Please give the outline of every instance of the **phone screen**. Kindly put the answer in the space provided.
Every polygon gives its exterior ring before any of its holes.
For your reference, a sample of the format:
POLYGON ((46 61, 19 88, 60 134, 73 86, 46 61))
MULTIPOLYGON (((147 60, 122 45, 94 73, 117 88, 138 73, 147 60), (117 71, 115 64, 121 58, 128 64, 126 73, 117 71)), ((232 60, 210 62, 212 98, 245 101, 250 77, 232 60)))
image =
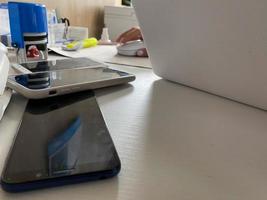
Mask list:
POLYGON ((80 84, 87 83, 91 83, 95 82, 108 80, 117 79, 129 76, 133 76, 127 73, 105 67, 97 67, 95 68, 84 68, 64 70, 53 71, 28 74, 18 75, 13 78, 16 82, 25 87, 31 89, 41 89, 58 87, 62 86, 80 84))
POLYGON ((40 72, 56 70, 60 70, 67 69, 82 68, 86 67, 86 68, 90 67, 94 67, 99 66, 105 67, 107 66, 103 64, 85 57, 80 57, 82 58, 76 58, 57 60, 46 61, 32 62, 25 63, 19 64, 22 66, 26 68, 32 72, 40 72))
POLYGON ((75 175, 94 172, 98 172, 117 169, 120 165, 120 161, 96 100, 92 91, 86 92, 40 100, 29 100, 19 129, 5 166, 3 173, 2 178, 6 183, 22 183, 65 176, 75 175))

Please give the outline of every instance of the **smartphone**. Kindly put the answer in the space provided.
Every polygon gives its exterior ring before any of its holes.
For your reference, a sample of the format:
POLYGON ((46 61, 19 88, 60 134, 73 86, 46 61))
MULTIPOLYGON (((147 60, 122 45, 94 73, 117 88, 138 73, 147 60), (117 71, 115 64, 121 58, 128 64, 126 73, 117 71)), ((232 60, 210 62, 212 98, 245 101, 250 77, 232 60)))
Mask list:
POLYGON ((86 181, 103 179, 115 176, 119 173, 121 166, 120 160, 96 100, 92 91, 78 92, 74 95, 67 95, 38 100, 29 100, 19 128, 7 158, 5 164, 1 177, 1 185, 3 189, 9 192, 18 192, 41 188, 50 187, 82 182, 86 181))
POLYGON ((7 83, 7 87, 13 89, 24 96, 30 99, 38 99, 61 95, 71 93, 82 91, 86 90, 95 89, 127 83, 135 80, 135 76, 131 74, 124 72, 112 69, 105 67, 83 67, 85 68, 66 69, 60 70, 39 72, 19 75, 9 76, 7 83))
POLYGON ((19 70, 21 67, 26 69, 33 73, 38 72, 54 71, 58 70, 73 69, 83 68, 94 67, 106 67, 108 66, 103 63, 99 62, 86 57, 81 57, 77 58, 72 58, 56 60, 44 61, 39 61, 23 63, 19 64, 13 63, 10 65, 14 68, 19 70))

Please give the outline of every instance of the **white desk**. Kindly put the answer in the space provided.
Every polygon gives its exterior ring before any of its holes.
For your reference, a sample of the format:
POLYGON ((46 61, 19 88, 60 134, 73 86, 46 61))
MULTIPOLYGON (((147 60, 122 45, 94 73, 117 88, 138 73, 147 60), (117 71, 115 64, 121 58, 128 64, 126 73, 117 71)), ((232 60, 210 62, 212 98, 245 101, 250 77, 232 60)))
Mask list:
POLYGON ((135 66, 145 68, 151 68, 151 63, 149 59, 148 58, 140 57, 134 57, 122 56, 117 54, 117 49, 115 45, 100 45, 98 46, 89 48, 81 49, 78 51, 65 51, 60 48, 62 47, 51 47, 50 49, 60 55, 72 58, 83 57, 88 57, 90 58, 99 60, 99 61, 108 63, 113 64, 119 64, 131 66, 135 66))
MULTIPOLYGON (((0 200, 12 200, 17 198, 21 200, 44 199, 71 200, 75 199, 82 200, 153 200, 171 199, 184 200, 267 200, 267 113, 263 111, 176 84, 159 79, 148 69, 118 66, 112 67, 136 74, 137 79, 132 85, 109 88, 96 91, 97 98, 122 162, 122 170, 118 177, 108 180, 92 182, 18 194, 9 194, 0 190, 0 200)), ((25 99, 15 95, 0 126, 0 163, 2 164, 25 105, 25 99)))

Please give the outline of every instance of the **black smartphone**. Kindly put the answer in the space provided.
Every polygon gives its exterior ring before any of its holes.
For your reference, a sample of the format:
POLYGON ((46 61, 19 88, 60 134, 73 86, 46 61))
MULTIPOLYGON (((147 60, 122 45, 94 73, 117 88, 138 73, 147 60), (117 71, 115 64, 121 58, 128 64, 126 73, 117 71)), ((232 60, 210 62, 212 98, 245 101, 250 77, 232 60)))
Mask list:
POLYGON ((90 59, 86 57, 81 57, 77 58, 72 58, 56 60, 44 61, 38 61, 25 63, 17 64, 12 64, 12 66, 20 65, 34 73, 39 72, 55 71, 59 70, 74 69, 86 68, 93 67, 106 67, 108 66, 103 63, 101 63, 94 60, 90 59))
POLYGON ((8 156, 1 178, 1 185, 4 190, 11 192, 17 192, 47 187, 50 187, 112 177, 118 174, 121 166, 119 158, 113 142, 105 123, 93 92, 87 91, 79 93, 39 100, 29 100, 19 129, 8 156))

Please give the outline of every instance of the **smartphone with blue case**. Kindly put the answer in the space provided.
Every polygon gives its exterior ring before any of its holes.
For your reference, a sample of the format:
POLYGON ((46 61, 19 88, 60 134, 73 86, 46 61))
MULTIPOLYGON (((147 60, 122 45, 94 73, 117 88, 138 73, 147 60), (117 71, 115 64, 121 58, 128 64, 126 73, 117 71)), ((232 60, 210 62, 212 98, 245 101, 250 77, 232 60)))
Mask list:
POLYGON ((113 177, 119 173, 121 166, 118 155, 95 98, 92 91, 85 92, 39 100, 29 100, 19 129, 8 156, 5 165, 1 178, 1 185, 3 189, 9 192, 18 192, 35 189, 102 179, 113 177))

